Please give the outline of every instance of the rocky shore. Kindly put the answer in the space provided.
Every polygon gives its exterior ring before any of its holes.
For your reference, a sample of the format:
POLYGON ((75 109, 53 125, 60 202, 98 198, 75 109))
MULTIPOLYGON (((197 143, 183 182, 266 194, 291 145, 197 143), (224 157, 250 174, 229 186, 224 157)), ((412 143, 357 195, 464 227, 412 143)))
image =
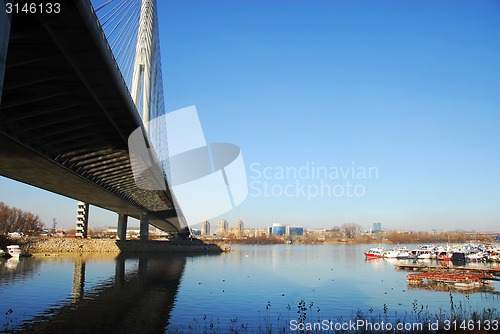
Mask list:
POLYGON ((118 253, 122 252, 127 253, 158 252, 169 252, 218 253, 231 251, 230 247, 223 245, 205 243, 197 239, 191 240, 155 241, 142 242, 137 240, 125 241, 118 241, 110 239, 86 239, 64 238, 27 238, 18 242, 23 252, 32 254, 61 253, 118 253))

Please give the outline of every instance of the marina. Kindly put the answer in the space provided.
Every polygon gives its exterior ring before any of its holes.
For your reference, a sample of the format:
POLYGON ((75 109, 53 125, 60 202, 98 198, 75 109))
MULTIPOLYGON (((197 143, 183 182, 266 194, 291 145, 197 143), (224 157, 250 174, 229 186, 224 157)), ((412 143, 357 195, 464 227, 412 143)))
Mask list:
POLYGON ((412 289, 422 289, 435 291, 460 292, 468 294, 488 292, 496 294, 494 282, 500 280, 500 268, 498 264, 498 246, 488 245, 477 245, 467 244, 450 246, 419 245, 409 252, 405 246, 397 246, 388 251, 381 246, 371 248, 365 252, 365 260, 369 262, 376 261, 392 261, 396 271, 410 271, 406 276, 407 286, 412 289))
POLYGON ((410 251, 404 246, 396 246, 390 250, 385 250, 383 246, 373 247, 368 250, 364 253, 366 259, 387 258, 418 260, 428 260, 451 261, 456 263, 463 262, 500 262, 500 248, 498 245, 484 244, 469 244, 459 245, 437 245, 420 245, 416 248, 410 251))

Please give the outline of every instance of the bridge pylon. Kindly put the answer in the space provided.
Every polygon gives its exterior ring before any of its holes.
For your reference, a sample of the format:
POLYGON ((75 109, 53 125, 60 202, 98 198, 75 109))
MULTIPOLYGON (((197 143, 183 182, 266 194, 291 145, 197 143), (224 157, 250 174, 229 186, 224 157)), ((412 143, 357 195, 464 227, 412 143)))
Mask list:
POLYGON ((156 44, 154 37, 155 32, 156 0, 142 0, 135 58, 132 81, 131 94, 133 100, 138 110, 142 115, 142 121, 147 132, 149 132, 150 111, 151 91, 152 69, 152 63, 154 59, 156 44))
MULTIPOLYGON (((155 37, 156 30, 156 0, 142 0, 140 15, 135 58, 133 70, 131 93, 132 98, 138 110, 142 115, 142 121, 146 132, 149 134, 149 123, 151 115, 152 83, 154 67, 153 63, 157 45, 155 37)), ((140 241, 146 241, 149 239, 149 216, 146 214, 140 216, 140 241)))

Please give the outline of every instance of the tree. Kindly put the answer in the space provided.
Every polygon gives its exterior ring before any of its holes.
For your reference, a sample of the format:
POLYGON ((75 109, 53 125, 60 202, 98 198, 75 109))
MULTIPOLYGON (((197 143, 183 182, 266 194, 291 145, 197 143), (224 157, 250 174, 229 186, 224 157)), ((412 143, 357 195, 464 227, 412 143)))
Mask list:
POLYGON ((341 228, 342 232, 345 237, 350 239, 354 239, 356 236, 361 230, 361 226, 357 224, 353 223, 344 223, 346 224, 342 224, 341 228))
POLYGON ((40 220, 38 215, 31 212, 26 211, 16 208, 12 208, 8 206, 4 203, 0 201, 0 234, 6 235, 10 232, 22 232, 26 234, 32 233, 37 230, 43 228, 44 224, 40 220))

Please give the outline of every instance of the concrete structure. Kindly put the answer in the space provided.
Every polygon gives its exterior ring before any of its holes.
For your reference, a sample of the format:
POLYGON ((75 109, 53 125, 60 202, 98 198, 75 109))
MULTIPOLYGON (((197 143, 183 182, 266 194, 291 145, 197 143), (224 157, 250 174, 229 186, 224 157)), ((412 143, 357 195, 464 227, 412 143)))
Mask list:
POLYGON ((281 224, 276 224, 276 223, 271 226, 271 233, 274 235, 281 236, 285 235, 286 231, 286 226, 281 224))
POLYGON ((304 227, 300 226, 287 226, 286 229, 286 235, 291 236, 303 236, 304 234, 304 227))
POLYGON ((375 222, 377 223, 373 223, 372 233, 376 233, 384 231, 382 229, 382 226, 380 222, 375 222))
POLYGON ((206 220, 202 223, 201 228, 201 235, 204 236, 209 236, 210 234, 210 222, 207 220, 206 220))
MULTIPOLYGON (((110 226, 109 226, 106 231, 109 234, 116 234, 116 238, 119 240, 125 240, 131 237, 140 236, 141 231, 140 226, 127 226, 125 230, 125 231, 120 230, 119 225, 118 227, 110 226)), ((161 230, 156 228, 153 226, 149 226, 149 230, 148 231, 149 235, 160 235, 162 234, 161 230)))
POLYGON ((83 238, 87 238, 88 232, 88 221, 89 207, 87 203, 83 202, 78 202, 77 205, 77 218, 75 236, 78 237, 83 238))
POLYGON ((142 115, 142 120, 148 133, 149 129, 147 125, 150 120, 150 108, 149 108, 151 97, 151 70, 153 54, 155 46, 153 37, 154 33, 155 5, 154 0, 142 0, 141 12, 140 16, 134 66, 133 68, 134 72, 132 82, 131 96, 137 108, 143 110, 138 110, 142 115))
POLYGON ((217 233, 216 233, 218 237, 226 237, 228 234, 229 228, 227 220, 221 219, 218 224, 217 229, 217 233))
MULTIPOLYGON (((3 85, 6 66, 7 54, 9 41, 11 21, 11 15, 7 13, 6 9, 5 10, 0 11, 0 104, 2 99, 3 85)), ((2 4, 5 8, 5 0, 2 4)))
POLYGON ((242 237, 244 234, 244 224, 242 220, 238 220, 236 223, 236 234, 238 237, 242 237))
MULTIPOLYGON (((88 1, 68 0, 64 2, 64 15, 39 15, 35 21, 31 15, 17 15, 10 25, 9 16, 0 15, 2 34, 0 41, 0 86, 2 90, 0 109, 0 175, 116 212, 121 236, 126 228, 128 216, 142 220, 142 239, 147 240, 148 223, 164 230, 186 234, 187 229, 178 218, 169 190, 155 191, 141 189, 135 184, 131 168, 127 139, 132 132, 143 125, 129 90, 126 85, 95 14, 88 1), (6 46, 6 35, 10 29, 10 37, 6 46)), ((144 0, 144 4, 149 3, 147 18, 156 20, 154 0, 144 0)), ((147 39, 141 47, 150 47, 147 39)))

